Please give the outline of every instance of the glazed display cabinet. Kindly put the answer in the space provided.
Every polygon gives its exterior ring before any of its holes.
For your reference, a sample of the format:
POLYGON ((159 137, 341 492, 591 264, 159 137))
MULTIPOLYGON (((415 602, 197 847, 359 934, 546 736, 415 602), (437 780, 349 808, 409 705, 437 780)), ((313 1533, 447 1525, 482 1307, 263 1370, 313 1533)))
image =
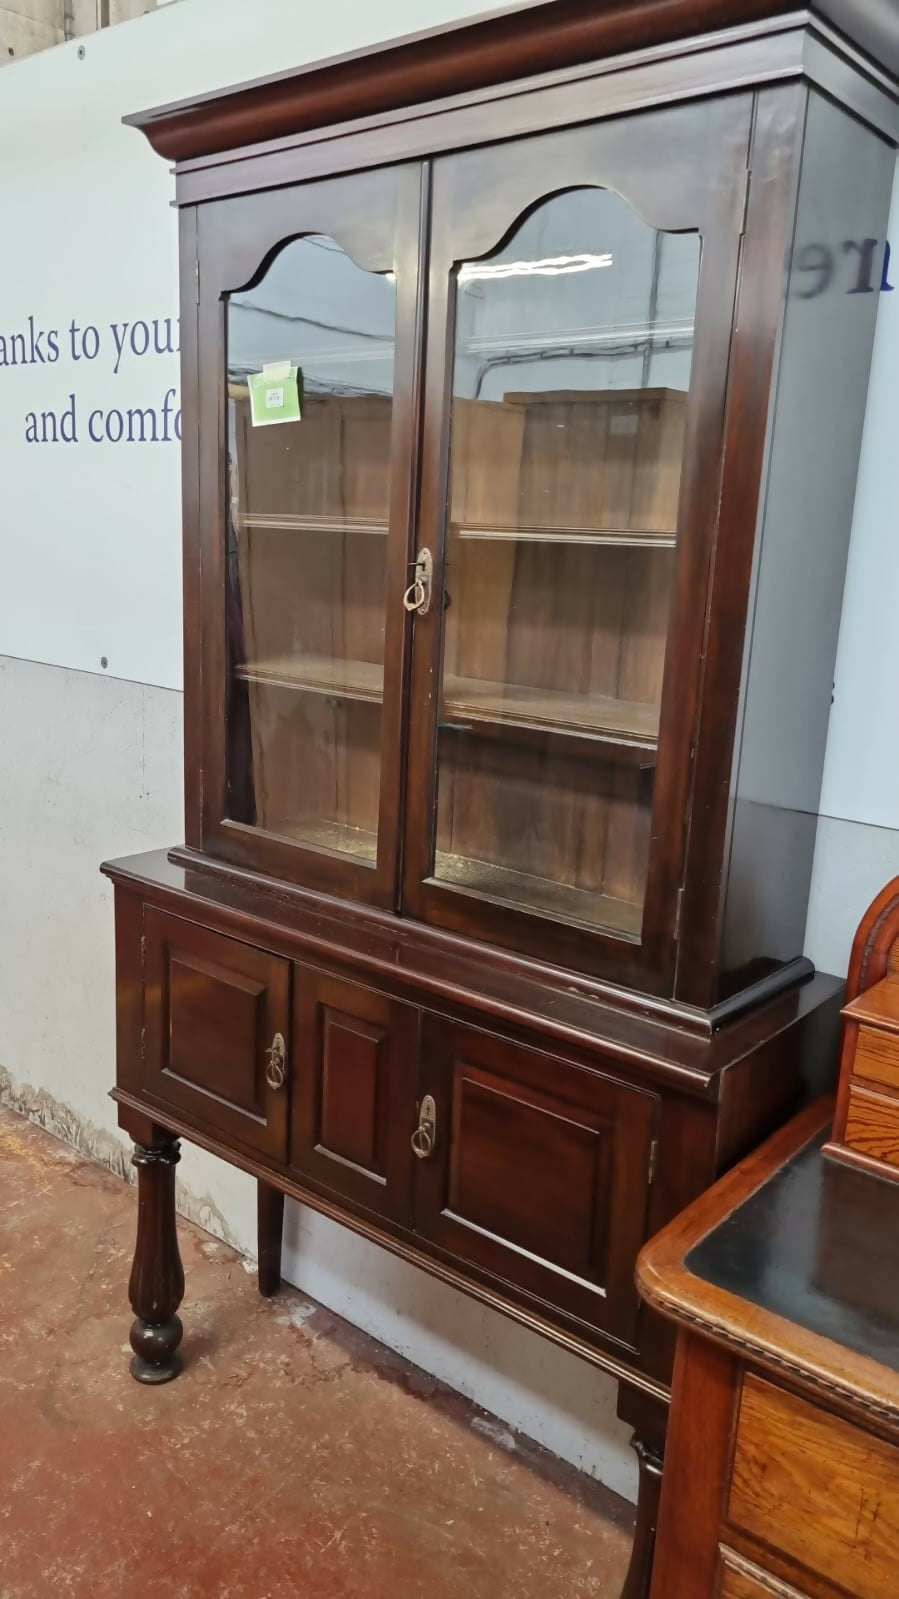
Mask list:
POLYGON ((116 897, 119 1116, 138 1146, 139 1234, 132 1284, 134 1375, 161 1382, 177 1371, 182 1281, 174 1229, 174 1165, 183 1135, 259 1178, 261 1289, 278 1287, 283 1195, 298 1198, 569 1348, 620 1379, 620 1413, 636 1427, 642 1490, 627 1599, 647 1594, 672 1353, 671 1333, 637 1301, 633 1268, 641 1243, 792 1110, 808 1073, 828 1069, 841 984, 812 970, 803 946, 847 550, 879 290, 889 282, 886 230, 898 127, 899 22, 872 5, 553 0, 469 22, 130 119, 176 167, 180 214, 184 511, 186 844, 106 866, 116 897))

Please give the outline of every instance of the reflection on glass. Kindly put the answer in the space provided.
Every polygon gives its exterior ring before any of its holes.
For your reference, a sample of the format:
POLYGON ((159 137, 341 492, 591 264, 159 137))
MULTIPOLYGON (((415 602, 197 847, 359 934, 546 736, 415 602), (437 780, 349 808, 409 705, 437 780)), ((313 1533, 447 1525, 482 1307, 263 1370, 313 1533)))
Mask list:
POLYGON ((226 306, 229 440, 228 617, 229 690, 227 764, 229 818, 374 864, 378 818, 395 301, 393 277, 363 271, 331 238, 310 235, 284 246, 255 288, 231 296, 226 306), (278 363, 298 368, 301 420, 254 426, 249 397, 250 377, 278 363))
POLYGON ((438 741, 438 823, 434 877, 491 898, 632 936, 639 936, 648 858, 652 788, 677 526, 677 511, 700 253, 697 235, 661 235, 609 191, 584 189, 557 195, 536 208, 496 254, 458 267, 441 712, 438 741))

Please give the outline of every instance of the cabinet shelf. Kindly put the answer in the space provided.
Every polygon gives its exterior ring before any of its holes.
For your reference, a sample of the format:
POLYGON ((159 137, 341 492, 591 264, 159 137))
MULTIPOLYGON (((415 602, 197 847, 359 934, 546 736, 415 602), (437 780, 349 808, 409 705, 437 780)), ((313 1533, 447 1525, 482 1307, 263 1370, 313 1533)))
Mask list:
POLYGON ((655 750, 658 738, 659 710, 655 705, 603 696, 574 695, 519 685, 509 685, 469 678, 447 677, 443 710, 445 716, 502 728, 570 735, 600 740, 623 740, 648 750, 655 750))
POLYGON ((241 529, 284 531, 335 533, 354 533, 367 535, 386 536, 388 529, 387 520, 350 518, 330 516, 321 517, 246 513, 239 513, 238 525, 241 529))
POLYGON ((373 831, 334 820, 329 822, 316 817, 308 820, 298 820, 288 827, 282 823, 277 830, 283 834, 311 847, 335 852, 366 864, 374 864, 377 857, 377 836, 373 831))
MULTIPOLYGON (((630 937, 639 937, 643 912, 640 906, 596 891, 589 891, 504 867, 438 850, 435 859, 435 882, 460 888, 499 901, 523 905, 532 910, 595 926, 600 925, 630 937)), ((373 832, 338 822, 313 821, 297 822, 294 836, 311 847, 334 851, 373 864, 377 854, 377 838, 373 832)))
MULTIPOLYGON (((541 528, 535 525, 518 528, 490 528, 486 526, 455 526, 456 539, 479 540, 485 544, 571 544, 626 548, 650 548, 654 550, 674 550, 678 535, 669 528, 541 528)), ((387 537, 387 521, 367 521, 349 516, 273 516, 243 512, 237 517, 240 528, 262 529, 274 532, 360 532, 376 537, 387 537)))
POLYGON ((454 530, 458 540, 489 542, 529 543, 608 547, 673 549, 676 544, 676 532, 670 529, 596 528, 579 529, 574 527, 526 525, 518 526, 457 525, 454 530))
MULTIPOLYGON (((656 705, 601 696, 572 695, 523 686, 450 676, 446 677, 443 717, 485 727, 622 742, 653 752, 657 746, 659 713, 656 705)), ((245 681, 350 700, 379 703, 383 695, 383 667, 377 663, 307 655, 282 657, 236 666, 234 675, 245 681)))
POLYGON ((235 666, 235 676, 244 681, 304 692, 380 704, 383 697, 383 666, 378 663, 310 655, 300 656, 290 655, 235 666))
MULTIPOLYGON (((457 525, 453 530, 460 540, 490 542, 570 544, 581 546, 640 547, 671 549, 676 546, 676 532, 670 529, 598 528, 527 525, 515 526, 457 525)), ((389 533, 387 520, 246 513, 239 513, 238 524, 243 529, 260 530, 335 533, 351 533, 384 537, 389 533)))
POLYGON ((435 875, 430 881, 475 893, 489 899, 522 906, 530 910, 568 921, 583 922, 592 928, 603 927, 631 938, 640 937, 643 907, 596 891, 589 891, 530 874, 437 850, 435 864, 435 875))

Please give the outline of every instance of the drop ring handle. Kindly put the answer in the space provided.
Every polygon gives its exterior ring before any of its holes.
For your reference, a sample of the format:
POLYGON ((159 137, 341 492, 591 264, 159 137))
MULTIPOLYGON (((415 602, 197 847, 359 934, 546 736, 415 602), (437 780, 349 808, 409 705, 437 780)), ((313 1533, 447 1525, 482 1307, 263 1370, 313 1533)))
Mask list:
POLYGON ((430 610, 433 572, 433 559, 428 548, 421 548, 415 562, 413 580, 404 593, 403 604, 406 612, 424 616, 430 610))
POLYGON ((280 1032, 276 1032, 271 1047, 266 1051, 267 1061, 265 1072, 266 1080, 270 1088, 275 1091, 279 1090, 284 1084, 286 1077, 286 1047, 284 1039, 280 1032))
POLYGON ((425 1160, 432 1154, 436 1140, 436 1105, 432 1095, 427 1095, 422 1099, 419 1109, 419 1121, 411 1139, 411 1146, 414 1153, 419 1159, 425 1160))

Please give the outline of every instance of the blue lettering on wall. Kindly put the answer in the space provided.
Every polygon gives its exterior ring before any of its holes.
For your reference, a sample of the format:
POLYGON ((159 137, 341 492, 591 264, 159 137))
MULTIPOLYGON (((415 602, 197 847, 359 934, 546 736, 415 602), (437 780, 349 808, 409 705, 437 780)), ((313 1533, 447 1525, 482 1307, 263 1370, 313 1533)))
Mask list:
POLYGON ((895 286, 890 281, 891 246, 889 242, 870 237, 859 240, 845 240, 837 245, 811 241, 798 248, 791 261, 791 279, 796 295, 802 299, 815 299, 834 289, 851 295, 892 292, 895 286))
MULTIPOLYGON (((62 335, 59 327, 45 327, 30 313, 23 328, 0 333, 0 382, 5 368, 49 366, 68 360, 76 369, 84 362, 105 364, 114 379, 132 373, 135 365, 162 358, 173 364, 180 351, 180 325, 177 317, 137 317, 100 326, 70 318, 62 335)), ((122 396, 109 405, 96 406, 83 418, 76 389, 41 411, 28 411, 24 417, 24 436, 27 443, 38 445, 90 443, 101 444, 171 444, 181 440, 181 417, 176 382, 158 390, 159 397, 151 403, 129 405, 122 396)), ((140 397, 146 399, 144 385, 140 397)))

